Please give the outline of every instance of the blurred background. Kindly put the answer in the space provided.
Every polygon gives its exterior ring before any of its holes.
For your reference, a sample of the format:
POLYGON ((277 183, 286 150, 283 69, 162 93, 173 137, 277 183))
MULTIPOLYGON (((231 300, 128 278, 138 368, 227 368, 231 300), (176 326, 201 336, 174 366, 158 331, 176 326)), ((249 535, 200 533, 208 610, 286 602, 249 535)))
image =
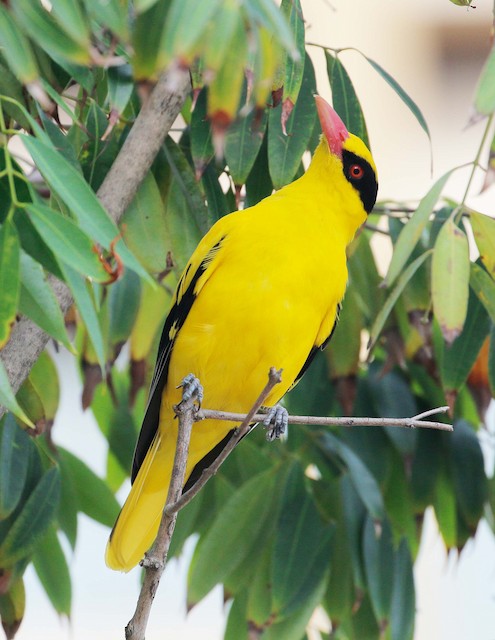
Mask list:
MULTIPOLYGON (((434 180, 453 167, 473 160, 480 144, 484 123, 470 125, 471 105, 479 72, 491 46, 492 2, 481 0, 472 9, 456 6, 447 0, 373 0, 302 0, 309 42, 338 48, 354 47, 381 64, 406 90, 421 108, 430 128, 432 139, 431 163, 429 141, 407 108, 355 50, 341 54, 366 115, 372 149, 379 172, 380 186, 379 199, 420 200, 434 180)), ((421 549, 416 565, 417 611, 416 640, 495 640, 495 541, 485 522, 481 523, 475 540, 468 542, 459 559, 456 554, 447 557, 432 516, 426 521, 421 549)), ((28 600, 26 616, 17 637, 21 640, 66 640, 124 638, 123 629, 133 612, 139 588, 139 571, 122 576, 105 568, 103 557, 108 531, 80 514, 80 530, 74 555, 67 549, 74 578, 73 611, 71 623, 58 619, 39 584, 33 570, 29 568, 26 581, 28 600)), ((187 615, 185 608, 185 575, 194 541, 190 541, 181 560, 171 562, 159 587, 146 639, 166 638, 220 640, 224 624, 224 613, 220 589, 216 590, 187 615)), ((94 471, 104 476, 107 447, 90 413, 80 410, 81 384, 72 358, 61 352, 55 356, 61 374, 62 398, 53 433, 55 441, 81 456, 94 471)), ((495 189, 477 196, 482 180, 481 173, 467 204, 486 214, 495 215, 495 189)), ((316 66, 319 94, 331 98, 322 51, 314 46, 307 47, 316 66)), ((492 470, 495 412, 492 405, 487 422, 489 431, 481 436, 488 466, 492 470)), ((447 185, 446 194, 462 197, 470 170, 456 172, 447 185)))

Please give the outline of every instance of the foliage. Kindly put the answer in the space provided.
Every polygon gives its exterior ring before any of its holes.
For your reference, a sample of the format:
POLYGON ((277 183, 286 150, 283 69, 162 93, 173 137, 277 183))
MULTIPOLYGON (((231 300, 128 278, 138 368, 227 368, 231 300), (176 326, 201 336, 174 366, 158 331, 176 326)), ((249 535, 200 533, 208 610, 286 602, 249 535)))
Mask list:
MULTIPOLYGON (((303 15, 300 0, 283 0, 280 11, 271 0, 135 0, 130 4, 121 0, 52 0, 50 7, 28 0, 0 4, 0 350, 6 344, 18 314, 24 314, 76 355, 84 378, 83 404, 92 410, 109 445, 106 479, 98 478, 80 459, 52 443, 50 430, 58 407, 58 376, 50 357, 44 352, 15 398, 0 359, 0 402, 9 410, 0 427, 0 613, 7 636, 12 638, 23 616, 25 598, 22 575, 31 561, 56 611, 70 615, 70 575, 59 535, 75 547, 78 511, 110 527, 119 508, 113 495, 128 474, 159 333, 175 283, 191 251, 210 224, 242 203, 251 205, 301 174, 303 154, 314 150, 320 132, 312 96, 316 89, 312 61, 305 48, 303 15), (118 229, 95 195, 152 86, 163 69, 191 68, 192 92, 182 111, 185 126, 165 143, 118 229), (48 274, 67 282, 75 301, 75 311, 63 319, 48 274), (114 363, 123 346, 129 344, 129 359, 123 370, 114 363), (28 150, 35 171, 17 156, 18 141, 28 150), (75 323, 75 339, 66 329, 75 323)), ((489 488, 477 434, 495 387, 495 221, 441 195, 452 170, 440 178, 415 207, 380 202, 350 249, 350 278, 341 320, 331 343, 286 401, 291 413, 397 417, 416 414, 448 401, 455 424, 454 434, 386 428, 341 430, 294 427, 286 442, 268 446, 259 430, 242 443, 213 480, 179 515, 171 553, 178 555, 187 536, 200 535, 189 573, 188 600, 192 607, 220 582, 230 604, 225 639, 236 638, 301 639, 314 608, 322 606, 332 622, 332 638, 408 640, 413 635, 415 602, 412 567, 418 548, 425 509, 432 505, 447 549, 462 549, 485 513, 495 508, 493 491, 489 488), (371 244, 377 224, 389 235, 394 253, 382 286, 371 244), (467 231, 472 232, 480 258, 470 263, 467 231), (370 335, 371 358, 363 354, 362 341, 370 335)), ((346 52, 325 48, 333 101, 349 129, 367 140, 366 120, 344 62, 346 52)), ((482 70, 475 105, 488 122, 465 194, 480 163, 495 111, 495 49, 482 70)), ((369 59, 370 69, 391 86, 428 135, 428 127, 417 105, 379 64, 369 59)))

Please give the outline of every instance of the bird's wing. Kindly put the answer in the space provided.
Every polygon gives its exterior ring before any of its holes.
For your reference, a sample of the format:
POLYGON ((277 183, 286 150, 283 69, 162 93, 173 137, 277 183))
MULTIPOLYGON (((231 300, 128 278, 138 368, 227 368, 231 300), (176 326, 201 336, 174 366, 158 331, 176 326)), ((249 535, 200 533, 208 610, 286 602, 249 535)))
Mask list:
POLYGON ((231 216, 225 216, 206 234, 199 244, 185 268, 178 283, 170 311, 165 321, 159 345, 155 367, 149 394, 148 403, 134 454, 131 478, 132 483, 135 478, 158 429, 161 403, 163 391, 167 382, 169 365, 176 338, 188 315, 191 308, 200 291, 215 269, 211 266, 222 249, 222 245, 228 232, 231 216))

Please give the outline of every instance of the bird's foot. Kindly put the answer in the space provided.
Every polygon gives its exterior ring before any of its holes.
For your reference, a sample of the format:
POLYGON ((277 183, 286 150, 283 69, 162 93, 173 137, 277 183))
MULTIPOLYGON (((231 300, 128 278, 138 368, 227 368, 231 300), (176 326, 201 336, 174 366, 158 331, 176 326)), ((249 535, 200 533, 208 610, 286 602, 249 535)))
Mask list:
POLYGON ((187 402, 192 399, 196 399, 199 408, 200 408, 204 393, 203 388, 198 378, 191 373, 184 377, 181 383, 177 388, 182 388, 182 399, 179 406, 187 402))
POLYGON ((269 441, 279 438, 286 433, 288 425, 288 411, 281 405, 278 404, 269 408, 266 417, 263 422, 263 425, 267 428, 266 439, 269 441))

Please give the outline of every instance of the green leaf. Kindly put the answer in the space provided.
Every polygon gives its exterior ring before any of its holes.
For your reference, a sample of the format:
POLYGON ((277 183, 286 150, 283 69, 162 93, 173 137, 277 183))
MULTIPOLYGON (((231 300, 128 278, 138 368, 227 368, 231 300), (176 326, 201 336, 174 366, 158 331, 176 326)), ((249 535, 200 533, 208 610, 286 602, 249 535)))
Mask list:
POLYGON ((164 63, 170 63, 171 59, 194 58, 194 48, 204 35, 208 24, 221 4, 220 0, 213 0, 199 4, 194 0, 172 0, 165 25, 165 30, 162 40, 163 51, 165 56, 164 63))
POLYGON ((478 298, 485 308, 490 317, 492 322, 495 323, 495 282, 485 270, 477 264, 471 262, 470 267, 470 288, 474 291, 478 298))
POLYGON ((65 33, 69 36, 82 47, 88 49, 91 44, 90 32, 85 15, 82 10, 80 3, 72 0, 51 0, 51 13, 65 33))
POLYGON ((253 166, 262 144, 267 124, 267 115, 265 110, 260 122, 255 121, 256 115, 253 110, 245 117, 239 118, 230 126, 226 135, 225 146, 225 156, 229 169, 230 173, 235 185, 243 185, 245 182, 253 166))
POLYGON ((444 348, 443 355, 440 359, 440 372, 443 388, 448 391, 457 390, 464 384, 479 353, 484 341, 490 330, 490 321, 485 309, 473 292, 469 290, 469 299, 466 320, 462 332, 451 345, 444 348))
POLYGON ((289 100, 292 106, 296 104, 300 91, 303 79, 305 56, 305 24, 300 0, 282 0, 280 8, 281 13, 285 16, 292 32, 297 53, 297 57, 290 55, 286 59, 282 101, 284 103, 289 100))
POLYGON ((358 455, 348 446, 332 434, 326 433, 317 438, 319 445, 324 453, 328 456, 333 456, 337 455, 344 463, 347 467, 350 478, 356 491, 372 517, 376 519, 382 519, 385 515, 382 495, 375 479, 364 464, 358 455))
POLYGON ((478 112, 485 115, 490 115, 495 109, 495 45, 489 54, 480 76, 475 96, 475 106, 478 112))
POLYGON ((224 640, 249 640, 248 635, 247 604, 247 596, 246 592, 236 595, 228 614, 224 636, 224 640))
POLYGON ((0 520, 7 518, 16 507, 22 495, 27 475, 28 455, 29 438, 25 431, 18 426, 11 414, 7 414, 0 424, 0 520))
POLYGON ((30 554, 34 549, 54 518, 58 506, 60 495, 60 474, 58 468, 54 467, 44 473, 39 482, 29 496, 0 546, 0 566, 9 567, 30 554))
POLYGON ((198 96, 191 117, 190 127, 191 145, 191 153, 194 165, 196 179, 202 176, 207 166, 214 155, 210 123, 207 118, 207 89, 203 87, 198 96))
POLYGON ((12 390, 5 367, 1 358, 0 359, 0 405, 2 405, 9 411, 10 411, 23 422, 29 426, 34 428, 34 425, 19 405, 12 390))
POLYGON ((380 525, 376 525, 369 515, 365 524, 363 535, 363 549, 364 563, 370 599, 375 616, 379 623, 388 620, 390 614, 392 594, 394 563, 394 557, 391 527, 385 518, 380 525))
POLYGON ((134 84, 132 74, 132 67, 128 64, 124 64, 116 67, 110 67, 107 74, 108 88, 108 99, 111 110, 119 114, 123 113, 130 101, 134 90, 134 84))
POLYGON ((132 45, 134 53, 131 59, 134 77, 137 81, 153 78, 158 70, 165 65, 163 49, 163 35, 167 22, 167 17, 172 0, 158 0, 148 7, 137 13, 132 31, 132 45))
POLYGON ((258 23, 264 26, 273 34, 276 41, 282 45, 289 55, 297 59, 299 54, 289 25, 286 18, 272 0, 250 0, 245 6, 246 11, 253 22, 258 23))
POLYGON ((164 207, 156 181, 151 171, 142 182, 135 196, 126 210, 121 220, 120 224, 124 238, 127 244, 146 269, 153 273, 158 273, 164 271, 166 267, 166 258, 169 239, 164 222, 165 218, 164 207))
POLYGON ((0 4, 0 49, 7 62, 14 73, 24 84, 28 84, 34 81, 38 76, 38 70, 31 46, 27 38, 19 27, 18 23, 4 4, 0 4))
POLYGON ((91 17, 99 24, 105 27, 119 37, 122 41, 127 42, 128 38, 129 9, 127 0, 106 0, 103 2, 100 0, 84 0, 87 13, 91 17))
POLYGON ((126 341, 129 337, 133 328, 138 313, 141 296, 141 280, 133 271, 126 271, 121 278, 110 287, 108 299, 109 309, 109 334, 112 344, 119 349, 126 341))
POLYGON ((390 615, 390 620, 391 640, 412 640, 413 635, 416 610, 415 588, 414 583, 413 568, 410 551, 404 538, 395 553, 394 566, 393 588, 390 615))
POLYGON ((457 542, 457 515, 455 490, 450 476, 448 472, 446 462, 441 462, 438 471, 434 504, 435 514, 441 534, 447 549, 455 547, 457 542))
POLYGON ((220 582, 252 551, 252 543, 265 525, 267 519, 272 517, 271 512, 272 503, 271 496, 275 487, 276 477, 272 469, 252 478, 235 492, 219 511, 210 527, 196 548, 190 566, 188 581, 188 602, 192 604, 202 599, 216 584, 220 582), (228 529, 229 535, 224 535, 228 529))
POLYGON ((471 212, 469 217, 473 233, 480 255, 481 260, 492 277, 495 277, 495 220, 488 216, 477 212, 471 212))
POLYGON ((69 466, 63 456, 59 456, 58 460, 61 476, 61 495, 57 519, 58 525, 60 529, 65 535, 73 551, 76 545, 78 526, 78 502, 74 478, 69 466))
POLYGON ((73 479, 77 500, 78 509, 94 520, 108 527, 112 527, 120 511, 120 507, 115 497, 104 480, 95 474, 84 462, 68 451, 62 448, 59 448, 60 455, 73 479))
POLYGON ((61 268, 66 282, 70 289, 79 312, 87 330, 88 335, 94 348, 100 367, 104 370, 106 363, 106 350, 100 323, 93 299, 86 282, 83 277, 68 265, 61 264, 61 268))
POLYGON ((433 504, 439 467, 440 457, 444 455, 442 444, 442 434, 438 432, 422 429, 418 432, 416 451, 413 459, 410 485, 416 513, 421 513, 425 510, 427 506, 433 504))
POLYGON ((426 121, 420 109, 394 78, 376 62, 367 56, 364 56, 369 63, 389 85, 401 99, 413 114, 420 125, 427 135, 429 140, 431 141, 431 135, 426 121))
POLYGON ((369 350, 375 345, 390 314, 400 296, 407 284, 426 259, 432 253, 432 249, 424 253, 413 261, 403 272, 376 317, 370 331, 370 337, 368 345, 369 350))
POLYGON ((41 265, 30 257, 27 253, 21 250, 21 287, 19 305, 20 312, 30 318, 52 337, 63 344, 68 350, 73 351, 65 326, 64 318, 52 289, 46 279, 41 265))
POLYGON ((391 286, 397 277, 402 271, 419 240, 428 222, 434 207, 448 179, 454 170, 450 170, 438 179, 421 201, 418 206, 412 217, 404 227, 394 247, 394 252, 392 258, 384 283, 387 287, 391 286))
POLYGON ((369 148, 369 140, 364 116, 358 98, 351 80, 346 70, 338 57, 334 57, 325 49, 325 55, 327 62, 327 70, 332 90, 332 98, 333 106, 342 119, 348 130, 362 139, 369 148))
MULTIPOLYGON (((119 233, 117 226, 109 216, 95 194, 78 171, 55 150, 37 139, 27 136, 23 136, 23 141, 33 160, 49 184, 75 215, 81 229, 106 249, 110 247, 111 243, 118 237, 119 233)), ((126 247, 121 239, 115 244, 115 250, 121 257, 124 264, 145 278, 149 278, 147 273, 126 247)))
POLYGON ((450 438, 451 466, 456 498, 461 513, 473 532, 476 528, 480 519, 483 515, 485 503, 488 497, 488 486, 484 468, 484 459, 479 440, 472 426, 466 421, 461 419, 455 422, 453 432, 450 438))
POLYGON ((273 185, 270 176, 268 162, 268 136, 265 134, 260 150, 249 175, 246 181, 246 208, 256 204, 261 200, 271 194, 273 190, 273 185))
POLYGON ((57 613, 69 617, 71 610, 71 580, 66 558, 57 535, 56 528, 52 525, 38 543, 34 551, 33 558, 33 564, 39 579, 52 605, 57 613))
POLYGON ((34 41, 50 55, 58 55, 65 59, 84 65, 90 63, 89 48, 77 42, 61 29, 49 11, 40 3, 29 0, 16 0, 12 6, 17 22, 24 28, 34 41))
POLYGON ((269 114, 268 137, 268 158, 270 175, 274 186, 277 190, 292 181, 298 170, 301 159, 312 133, 316 115, 316 109, 313 95, 316 89, 314 70, 309 56, 307 56, 300 96, 286 124, 287 136, 282 133, 281 116, 282 104, 271 110, 269 114))
POLYGON ((177 144, 168 136, 165 142, 164 149, 167 160, 169 164, 175 185, 182 193, 190 218, 191 216, 203 236, 208 231, 212 223, 209 212, 191 168, 183 152, 177 144))
POLYGON ((495 324, 493 324, 491 329, 490 336, 488 363, 489 378, 490 388, 492 393, 492 397, 495 397, 495 324))
POLYGON ((16 318, 17 309, 20 287, 20 280, 19 276, 20 266, 20 249, 19 240, 16 229, 10 220, 6 220, 0 227, 0 289, 1 293, 0 300, 0 350, 5 345, 9 338, 11 330, 16 318))
POLYGON ((288 475, 282 495, 275 536, 275 544, 272 561, 271 577, 273 609, 278 618, 282 618, 293 613, 318 590, 322 581, 328 570, 331 551, 331 539, 335 525, 325 526, 322 521, 313 499, 306 489, 303 468, 295 464, 288 475))
POLYGON ((40 204, 32 204, 25 207, 33 224, 47 245, 58 259, 71 267, 83 275, 97 282, 104 282, 108 280, 108 275, 94 250, 94 245, 91 240, 71 219, 56 211, 40 204))
POLYGON ((440 325, 442 332, 447 343, 451 344, 461 332, 465 322, 468 307, 470 262, 469 257, 469 248, 466 235, 455 224, 450 218, 442 227, 436 239, 432 261, 432 270, 431 274, 432 282, 432 298, 434 314, 440 325))
POLYGON ((365 507, 348 474, 342 477, 341 482, 341 490, 343 510, 343 520, 349 542, 348 547, 350 553, 354 584, 358 588, 362 590, 366 588, 362 555, 362 532, 367 514, 365 507))
POLYGON ((283 619, 274 623, 266 629, 262 636, 263 640, 301 640, 304 636, 305 630, 311 617, 323 598, 326 586, 326 580, 323 578, 317 588, 313 590, 309 596, 302 604, 299 608, 283 619))
POLYGON ((339 378, 357 373, 359 362, 359 357, 361 346, 361 332, 363 328, 363 316, 359 304, 357 293, 354 286, 348 288, 345 296, 345 300, 339 315, 339 320, 326 353, 330 366, 330 370, 332 378, 339 378))

